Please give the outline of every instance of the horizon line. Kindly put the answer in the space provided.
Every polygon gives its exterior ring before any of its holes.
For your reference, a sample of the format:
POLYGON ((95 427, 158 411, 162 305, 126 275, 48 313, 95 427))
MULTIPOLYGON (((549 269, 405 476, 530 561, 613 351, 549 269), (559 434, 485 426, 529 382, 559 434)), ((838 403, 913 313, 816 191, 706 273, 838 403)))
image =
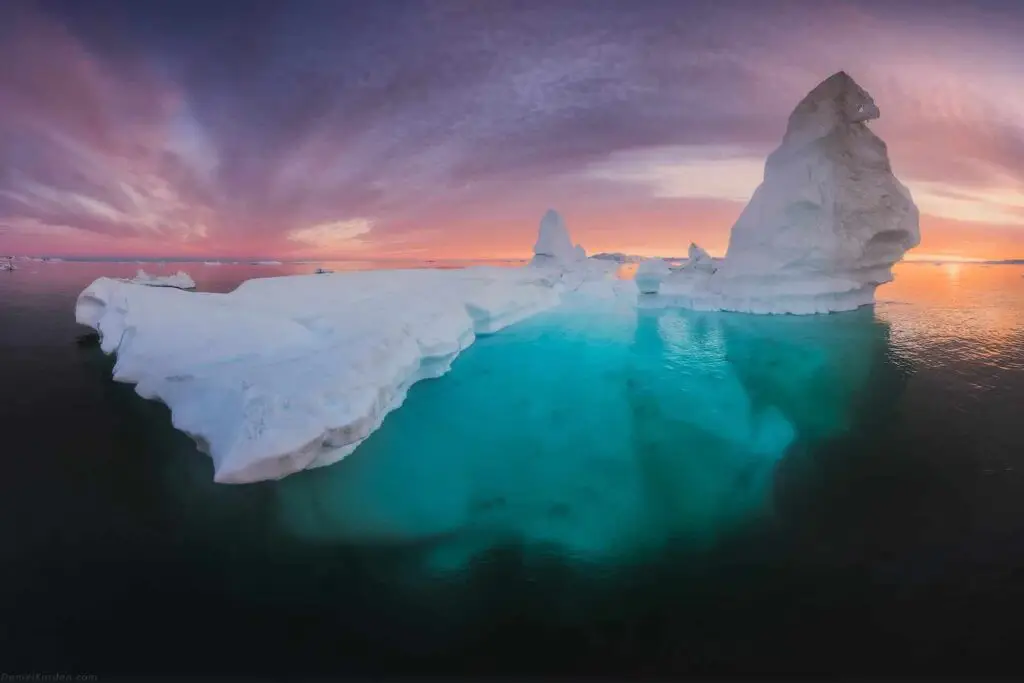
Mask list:
MULTIPOLYGON (((152 256, 94 256, 51 254, 23 254, 7 257, 14 259, 58 259, 72 262, 145 263, 213 263, 249 265, 303 264, 337 262, 398 262, 402 261, 433 262, 528 261, 531 256, 513 257, 406 257, 390 256, 354 258, 350 257, 302 258, 291 259, 268 257, 224 257, 208 256, 204 257, 152 256)), ((922 254, 903 259, 896 263, 950 263, 1024 265, 1024 257, 999 259, 987 259, 972 257, 946 256, 922 254)), ((674 259, 687 257, 659 256, 643 256, 621 252, 597 252, 597 254, 621 254, 628 257, 674 259)), ((712 256, 719 259, 725 257, 719 256, 712 256)))

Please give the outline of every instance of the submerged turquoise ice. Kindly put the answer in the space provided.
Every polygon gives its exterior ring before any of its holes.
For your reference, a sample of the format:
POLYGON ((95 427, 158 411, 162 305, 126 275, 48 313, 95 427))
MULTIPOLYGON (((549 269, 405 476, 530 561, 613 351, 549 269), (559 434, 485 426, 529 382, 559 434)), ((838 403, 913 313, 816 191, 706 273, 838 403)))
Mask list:
POLYGON ((770 514, 776 464, 796 447, 841 436, 857 422, 872 369, 885 360, 888 330, 870 308, 824 316, 774 316, 639 309, 621 302, 592 301, 565 305, 480 340, 459 357, 447 376, 415 385, 404 404, 352 456, 330 467, 300 473, 273 485, 277 519, 284 533, 305 541, 407 545, 421 549, 423 566, 434 571, 458 570, 489 549, 513 544, 525 553, 607 565, 631 561, 675 543, 705 544, 747 520, 770 514))

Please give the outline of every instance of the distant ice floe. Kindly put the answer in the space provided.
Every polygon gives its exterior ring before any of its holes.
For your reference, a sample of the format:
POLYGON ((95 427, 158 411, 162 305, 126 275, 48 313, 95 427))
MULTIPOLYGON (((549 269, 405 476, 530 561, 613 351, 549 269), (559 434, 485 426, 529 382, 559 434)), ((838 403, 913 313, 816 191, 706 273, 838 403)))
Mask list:
POLYGON ((602 260, 614 261, 620 264, 635 263, 639 263, 644 260, 644 257, 636 255, 627 254, 619 252, 601 252, 590 257, 601 261, 602 260))
POLYGON ((175 274, 164 276, 151 275, 140 269, 132 280, 128 281, 132 284, 154 287, 165 287, 181 289, 194 289, 196 284, 189 274, 183 271, 179 271, 175 274))

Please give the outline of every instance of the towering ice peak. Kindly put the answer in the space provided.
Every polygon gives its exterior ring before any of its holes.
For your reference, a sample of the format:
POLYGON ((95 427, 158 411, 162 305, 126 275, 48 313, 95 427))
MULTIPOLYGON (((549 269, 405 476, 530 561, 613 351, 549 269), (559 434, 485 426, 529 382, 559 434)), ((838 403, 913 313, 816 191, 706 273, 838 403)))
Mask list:
POLYGON ((690 243, 688 250, 688 257, 691 262, 704 262, 711 261, 712 258, 707 251, 695 243, 690 243))
POLYGON ((579 290, 584 283, 589 282, 607 280, 613 276, 617 265, 613 262, 588 259, 582 245, 574 245, 562 218, 555 210, 548 210, 541 220, 538 237, 534 247, 534 255, 530 263, 532 268, 543 273, 543 277, 561 290, 579 290))
POLYGON ((559 213, 553 209, 549 209, 542 218, 537 240, 534 246, 535 257, 547 257, 562 262, 567 263, 576 259, 577 253, 564 222, 559 213))
POLYGON ((721 309, 763 313, 815 313, 850 309, 873 302, 876 287, 892 279, 891 267, 920 242, 918 210, 905 186, 894 176, 885 145, 866 125, 881 114, 873 99, 846 72, 838 72, 821 83, 803 98, 790 116, 783 142, 767 159, 763 181, 733 227, 726 257, 715 273, 704 278, 669 276, 658 289, 664 303, 707 309, 721 309))
POLYGON ((852 277, 869 290, 868 302, 873 299, 874 287, 891 279, 890 267, 919 242, 918 212, 907 189, 893 175, 885 143, 870 130, 865 122, 881 115, 872 98, 844 72, 838 72, 813 89, 793 111, 782 145, 767 158, 764 180, 732 229, 723 275, 735 276, 770 274, 774 276, 833 278, 852 277))
POLYGON ((810 141, 826 135, 833 130, 848 127, 854 124, 862 124, 880 117, 880 111, 871 96, 848 75, 842 70, 826 79, 805 96, 790 115, 782 146, 791 145, 799 141, 810 141))

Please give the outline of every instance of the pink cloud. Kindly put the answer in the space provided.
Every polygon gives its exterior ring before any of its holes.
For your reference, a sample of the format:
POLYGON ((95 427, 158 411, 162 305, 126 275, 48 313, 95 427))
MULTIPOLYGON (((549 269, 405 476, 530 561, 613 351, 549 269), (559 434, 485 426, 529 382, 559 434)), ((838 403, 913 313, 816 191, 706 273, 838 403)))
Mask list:
MULTIPOLYGON (((873 94, 883 113, 875 128, 888 142, 895 170, 922 198, 923 250, 958 249, 966 255, 1000 257, 1020 248, 1022 229, 998 218, 1014 211, 1012 193, 1024 193, 1024 98, 1007 87, 1024 54, 1009 23, 972 15, 869 13, 849 3, 794 3, 775 3, 761 15, 716 9, 699 25, 673 18, 681 9, 620 17, 603 11, 582 12, 555 26, 544 11, 507 8, 456 31, 453 16, 433 5, 421 22, 397 17, 391 29, 406 27, 415 50, 404 56, 397 32, 372 50, 334 53, 292 69, 292 53, 274 54, 273 43, 227 44, 172 79, 145 55, 106 57, 62 22, 35 11, 16 11, 1 37, 0 95, 0 249, 41 253, 249 255, 527 256, 540 215, 551 205, 564 213, 575 238, 590 250, 681 254, 691 240, 721 254, 749 181, 707 192, 660 193, 654 183, 616 182, 587 172, 623 151, 735 145, 738 160, 758 163, 780 138, 788 112, 815 83, 837 69, 846 69, 873 94), (289 235, 321 235, 317 226, 339 226, 333 240, 299 244, 289 235), (340 239, 345 227, 362 220, 373 227, 352 240, 340 239), (345 65, 377 65, 353 82, 345 65), (558 39, 541 40, 538 32, 548 24, 558 39)), ((708 185, 696 166, 667 180, 708 185)))

